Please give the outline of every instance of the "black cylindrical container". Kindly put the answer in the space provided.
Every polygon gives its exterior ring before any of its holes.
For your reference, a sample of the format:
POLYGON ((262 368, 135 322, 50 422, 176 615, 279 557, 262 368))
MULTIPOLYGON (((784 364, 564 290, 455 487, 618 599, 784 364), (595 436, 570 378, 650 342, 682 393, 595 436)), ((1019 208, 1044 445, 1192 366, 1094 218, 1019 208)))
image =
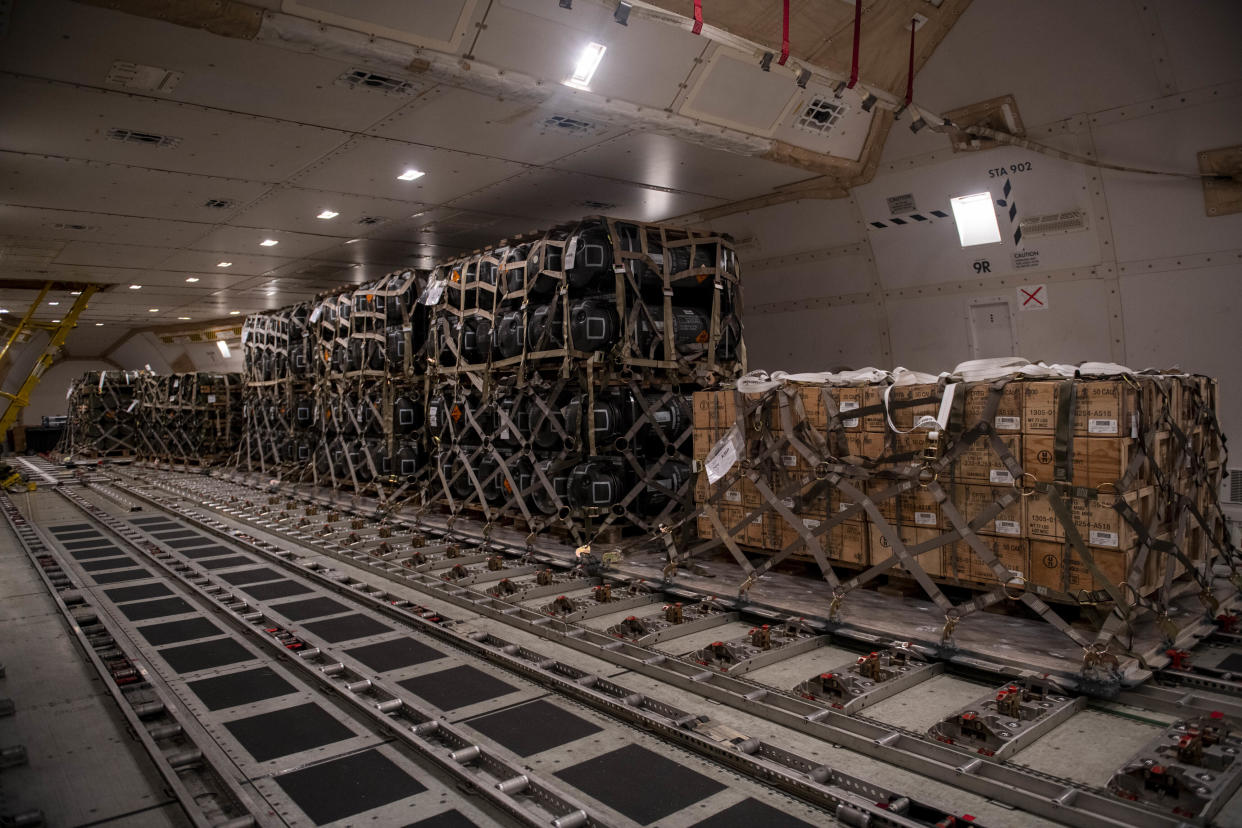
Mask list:
POLYGON ((576 509, 591 508, 608 508, 620 501, 625 493, 625 480, 624 461, 619 458, 609 457, 593 457, 585 462, 575 466, 570 476, 568 491, 570 505, 576 509))
POLYGON ((523 315, 521 309, 514 309, 501 314, 492 330, 492 345, 495 355, 501 358, 509 358, 521 354, 525 341, 526 327, 523 322, 523 315))
POLYGON ((658 515, 665 507, 672 497, 653 483, 676 494, 691 480, 690 466, 682 462, 671 459, 662 466, 635 499, 636 509, 645 516, 658 515))
POLYGON ((417 443, 401 443, 396 456, 395 473, 408 480, 415 478, 419 473, 422 467, 422 453, 417 443))
POLYGON ((601 448, 610 444, 623 434, 630 424, 621 401, 614 394, 606 393, 601 388, 601 394, 597 395, 590 411, 586 411, 587 397, 585 393, 575 394, 562 410, 562 417, 567 429, 572 430, 577 426, 579 435, 584 436, 587 429, 593 429, 596 446, 601 448))
MULTIPOLYGON (((570 476, 570 469, 563 469, 553 470, 553 461, 547 460, 538 462, 538 467, 543 474, 562 504, 568 505, 568 491, 570 476)), ((537 509, 545 515, 555 515, 558 511, 557 505, 552 493, 538 476, 534 474, 534 486, 531 499, 537 509)))
POLYGON ((424 420, 424 413, 422 405, 410 396, 402 396, 393 401, 393 427, 398 434, 407 435, 415 432, 422 427, 424 420))
POLYGON ((406 337, 405 332, 401 326, 396 326, 387 328, 385 336, 385 354, 388 372, 399 373, 404 370, 406 359, 406 337))
POLYGON ((564 259, 566 279, 571 289, 583 290, 595 287, 604 276, 612 276, 613 249, 606 225, 599 221, 590 221, 584 223, 568 242, 564 259))
POLYGON ((314 402, 312 398, 308 397, 301 397, 295 401, 293 409, 293 423, 295 428, 302 429, 306 429, 312 426, 314 422, 314 402))

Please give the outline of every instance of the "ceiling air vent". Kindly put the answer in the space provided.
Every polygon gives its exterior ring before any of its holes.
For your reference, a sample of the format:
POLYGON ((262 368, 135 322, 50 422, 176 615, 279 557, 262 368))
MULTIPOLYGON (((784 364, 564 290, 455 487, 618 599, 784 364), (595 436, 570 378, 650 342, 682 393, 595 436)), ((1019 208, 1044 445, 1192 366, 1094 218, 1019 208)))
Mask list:
POLYGON ((205 202, 204 206, 214 209, 229 209, 233 207, 235 203, 231 200, 221 199, 210 199, 205 202))
POLYGON ((180 138, 119 128, 112 128, 107 131, 107 137, 114 140, 129 143, 153 146, 161 148, 174 148, 181 142, 180 138))
POLYGON ((1228 470, 1228 477, 1226 483, 1227 487, 1227 502, 1233 504, 1242 505, 1242 468, 1232 468, 1228 470))
POLYGON ((381 224, 386 222, 389 220, 385 217, 371 216, 363 216, 357 220, 358 224, 371 226, 381 224))
POLYGON ((555 129, 574 134, 590 134, 598 131, 597 125, 592 122, 560 115, 553 115, 543 122, 543 127, 555 129))
POLYGON ((828 134, 832 127, 840 120, 846 109, 846 105, 842 102, 815 96, 810 102, 795 118, 794 123, 795 127, 811 134, 822 136, 828 134))
POLYGON ((614 210, 620 205, 613 203, 591 200, 576 201, 576 205, 592 211, 607 211, 614 210))
POLYGON ((355 89, 369 89, 391 95, 411 95, 417 90, 412 83, 399 79, 377 74, 363 69, 354 69, 345 73, 337 79, 337 83, 355 89))
POLYGON ((59 230, 76 231, 94 231, 99 229, 99 226, 94 226, 81 224, 61 223, 55 223, 52 228, 59 230))
POLYGON ((1035 216, 1024 219, 1020 222, 1020 228, 1024 238, 1029 238, 1063 234, 1087 230, 1087 219, 1085 211, 1079 210, 1071 210, 1066 212, 1047 214, 1035 216))

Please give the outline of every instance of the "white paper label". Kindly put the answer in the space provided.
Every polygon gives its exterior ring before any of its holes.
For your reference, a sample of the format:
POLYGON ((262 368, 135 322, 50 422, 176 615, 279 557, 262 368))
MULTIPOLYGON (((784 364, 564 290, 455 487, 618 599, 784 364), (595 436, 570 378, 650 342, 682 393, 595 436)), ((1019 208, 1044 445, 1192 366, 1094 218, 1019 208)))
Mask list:
POLYGON ((1088 430, 1089 434, 1112 434, 1114 435, 1118 433, 1118 424, 1117 420, 1111 419, 1089 419, 1088 430))
POLYGON ((989 479, 992 484, 1013 484, 1013 478, 1009 471, 1004 469, 991 469, 989 479))
MULTIPOLYGON (((860 408, 860 402, 853 400, 845 400, 840 403, 839 411, 842 413, 860 408)), ((860 424, 860 419, 855 418, 842 420, 843 427, 848 428, 857 428, 860 424)))
POLYGON ((241 337, 241 344, 244 346, 247 342, 249 338, 250 331, 249 327, 243 327, 241 337))
POLYGON ((1137 439, 1139 435, 1138 430, 1138 417, 1136 413, 1132 413, 1130 418, 1131 420, 1131 432, 1130 434, 1131 438, 1137 439))
POLYGON ((937 525, 937 521, 936 514, 932 512, 920 511, 914 511, 914 520, 916 525, 924 525, 933 526, 937 525))
POLYGON ((653 413, 653 418, 656 423, 667 423, 671 422, 672 417, 671 413, 665 410, 658 410, 653 413))
POLYGON ((443 293, 445 287, 446 281, 442 279, 430 281, 419 298, 417 303, 429 306, 433 306, 438 303, 443 293))
POLYGON ((725 476, 738 460, 743 443, 742 437, 737 425, 733 425, 716 444, 709 453, 705 461, 705 467, 709 484, 713 484, 725 476))
POLYGON ((849 509, 855 505, 851 502, 846 502, 842 501, 839 505, 839 511, 845 511, 849 509))
POLYGON ((782 455, 782 460, 783 464, 787 467, 796 467, 798 462, 796 455, 782 455))
POLYGON ((429 424, 433 427, 438 427, 437 408, 431 408, 428 412, 429 424))
POLYGON ((805 527, 811 529, 817 528, 820 524, 819 520, 803 518, 803 522, 805 527))
POLYGON ((316 323, 319 319, 321 315, 323 310, 323 306, 319 304, 312 312, 309 318, 309 323, 316 323))
POLYGON ((736 503, 740 503, 742 499, 741 492, 738 490, 730 489, 725 492, 724 499, 729 502, 736 503))
POLYGON ((207 402, 210 403, 215 403, 216 401, 216 395, 210 393, 207 397, 207 402))
POLYGON ((997 416, 995 419, 995 427, 997 430, 1018 431, 1021 429, 1021 418, 1010 416, 997 416))
POLYGON ((1015 521, 998 519, 994 523, 995 529, 998 533, 1010 535, 1021 535, 1021 526, 1019 522, 1015 521))
POLYGON ((99 390, 101 393, 104 385, 106 372, 101 372, 100 375, 99 390))
POLYGON ((180 380, 179 379, 175 379, 172 386, 174 389, 179 387, 180 380))
POLYGON ((1089 545, 1117 548, 1119 545, 1119 534, 1097 530, 1091 530, 1089 533, 1089 545))
POLYGON ((794 502, 793 498, 786 497, 781 499, 782 505, 789 509, 794 509, 794 502))
POLYGON ((571 238, 566 247, 564 255, 564 271, 570 271, 574 266, 577 250, 578 236, 571 238))

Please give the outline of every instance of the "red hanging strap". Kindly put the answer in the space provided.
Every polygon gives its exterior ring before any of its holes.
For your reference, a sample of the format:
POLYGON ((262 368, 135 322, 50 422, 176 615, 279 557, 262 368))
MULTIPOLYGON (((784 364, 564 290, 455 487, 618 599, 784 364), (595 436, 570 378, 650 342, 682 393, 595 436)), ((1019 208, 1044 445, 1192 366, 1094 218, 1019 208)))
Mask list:
POLYGON ((701 4, 702 0, 694 0, 693 9, 694 23, 692 29, 692 33, 696 35, 701 34, 703 23, 702 7, 701 4))
POLYGON ((915 35, 917 19, 911 19, 911 32, 909 56, 908 79, 905 101, 907 106, 912 102, 915 65, 915 35))
POLYGON ((790 0, 783 0, 783 33, 781 50, 778 65, 785 65, 790 52, 790 41, 789 37, 790 19, 790 0))
POLYGON ((856 6, 854 24, 854 34, 851 72, 847 87, 852 89, 857 82, 859 74, 859 56, 861 25, 862 0, 856 0, 856 6))

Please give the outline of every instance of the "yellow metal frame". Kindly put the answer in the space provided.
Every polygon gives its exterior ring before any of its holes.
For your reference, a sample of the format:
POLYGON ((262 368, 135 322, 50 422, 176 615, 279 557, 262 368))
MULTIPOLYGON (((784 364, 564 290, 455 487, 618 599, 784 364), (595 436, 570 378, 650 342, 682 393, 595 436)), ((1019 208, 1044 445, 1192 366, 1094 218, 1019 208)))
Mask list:
MULTIPOLYGON (((37 385, 43 375, 53 364, 56 353, 63 345, 69 333, 76 325, 78 318, 86 308, 91 297, 100 289, 98 285, 84 285, 68 313, 62 317, 60 322, 50 327, 51 337, 19 389, 15 394, 0 391, 0 396, 8 400, 8 405, 0 419, 0 441, 4 441, 8 431, 17 420, 21 412, 29 403, 30 394, 37 385)), ((53 284, 47 283, 34 303, 30 307, 17 327, 11 334, 0 352, 1 359, 25 329, 49 327, 30 321, 53 284)))

